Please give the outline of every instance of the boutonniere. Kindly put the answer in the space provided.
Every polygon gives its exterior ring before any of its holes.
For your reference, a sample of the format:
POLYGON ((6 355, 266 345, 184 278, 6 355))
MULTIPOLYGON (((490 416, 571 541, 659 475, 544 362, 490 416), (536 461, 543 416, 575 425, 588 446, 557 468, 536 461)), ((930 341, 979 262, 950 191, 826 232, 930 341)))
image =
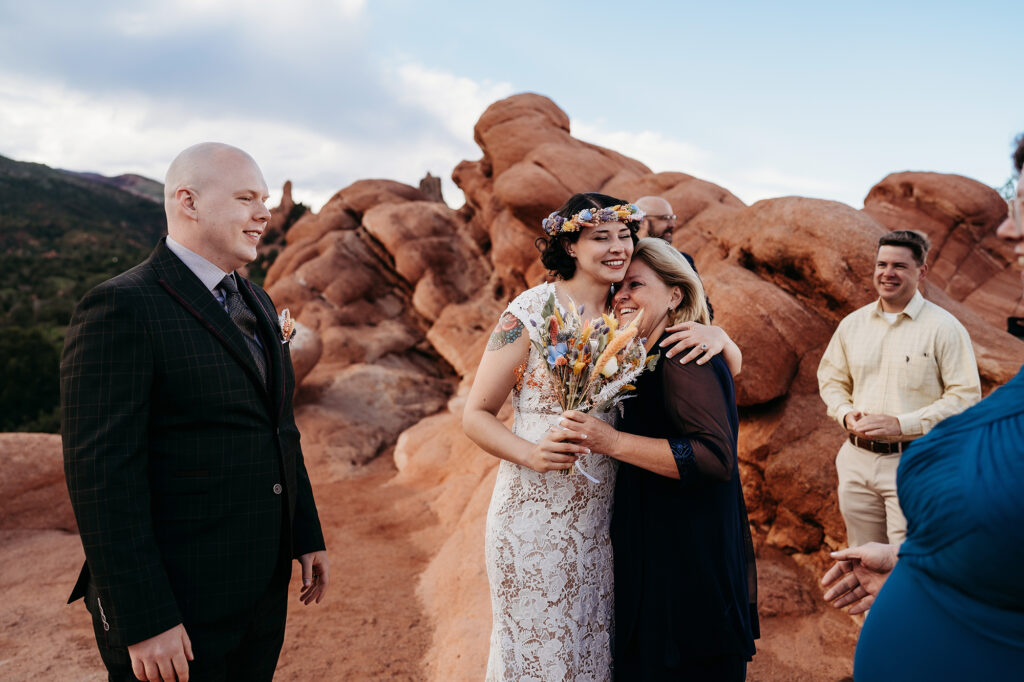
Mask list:
POLYGON ((281 330, 282 344, 286 344, 292 340, 296 332, 295 323, 288 308, 286 308, 280 313, 279 320, 279 325, 281 330))

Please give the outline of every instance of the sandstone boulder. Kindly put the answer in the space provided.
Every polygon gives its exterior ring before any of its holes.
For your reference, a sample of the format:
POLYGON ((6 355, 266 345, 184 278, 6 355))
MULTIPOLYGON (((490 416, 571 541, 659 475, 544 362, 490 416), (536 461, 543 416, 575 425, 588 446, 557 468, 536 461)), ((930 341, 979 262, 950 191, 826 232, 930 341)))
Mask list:
POLYGON ((271 209, 271 216, 260 242, 261 246, 268 244, 275 244, 283 240, 286 232, 294 223, 306 213, 308 209, 296 204, 292 196, 292 184, 289 180, 283 185, 281 202, 275 207, 271 209))
POLYGON ((335 196, 345 203, 357 216, 361 216, 373 207, 391 203, 402 203, 408 201, 430 201, 429 197, 417 188, 398 182, 390 180, 378 179, 374 180, 360 180, 339 191, 335 196))
POLYGON ((476 244, 465 234, 464 222, 459 215, 444 205, 436 202, 406 202, 408 203, 378 205, 366 212, 363 219, 363 227, 382 244, 393 259, 395 272, 414 286, 413 303, 417 311, 429 320, 434 320, 445 305, 464 301, 477 293, 486 281, 491 269, 490 264, 484 260, 476 244))
POLYGON ((319 366, 305 381, 304 396, 316 398, 305 403, 300 409, 305 427, 302 440, 315 444, 328 461, 335 475, 343 475, 355 465, 364 464, 392 446, 403 431, 423 418, 444 408, 452 389, 450 381, 425 374, 422 368, 399 357, 391 356, 387 361, 372 363, 357 363, 341 368, 336 365, 319 366))
POLYGON ((296 323, 295 330, 295 335, 290 342, 290 352, 295 378, 295 383, 297 387, 318 362, 323 350, 323 344, 319 334, 312 329, 300 323, 296 323))

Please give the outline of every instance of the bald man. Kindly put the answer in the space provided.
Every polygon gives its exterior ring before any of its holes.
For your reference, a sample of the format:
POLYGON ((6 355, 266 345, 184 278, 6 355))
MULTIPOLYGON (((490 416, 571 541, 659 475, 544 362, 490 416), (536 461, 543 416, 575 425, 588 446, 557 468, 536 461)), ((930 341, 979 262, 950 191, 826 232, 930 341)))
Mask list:
POLYGON ((272 680, 284 634, 288 584, 294 559, 301 563, 303 603, 320 602, 329 581, 327 553, 292 411, 294 380, 287 334, 283 333, 273 303, 265 292, 234 271, 256 257, 256 247, 269 219, 266 184, 257 163, 245 152, 223 144, 204 143, 186 149, 171 163, 164 186, 168 233, 145 262, 91 290, 77 306, 67 333, 61 368, 62 431, 66 479, 85 552, 85 563, 68 603, 84 597, 110 680, 272 680))
MULTIPOLYGON (((643 196, 633 203, 645 213, 645 217, 638 232, 639 238, 654 237, 662 239, 671 244, 676 223, 676 216, 670 203, 665 199, 659 196, 643 196)), ((697 274, 699 275, 694 259, 689 253, 680 251, 697 274)), ((712 320, 715 314, 709 298, 706 294, 706 300, 712 320)))
POLYGON ((671 204, 663 198, 658 196, 644 196, 634 202, 646 215, 638 234, 639 238, 650 237, 657 237, 671 243, 676 219, 671 204))

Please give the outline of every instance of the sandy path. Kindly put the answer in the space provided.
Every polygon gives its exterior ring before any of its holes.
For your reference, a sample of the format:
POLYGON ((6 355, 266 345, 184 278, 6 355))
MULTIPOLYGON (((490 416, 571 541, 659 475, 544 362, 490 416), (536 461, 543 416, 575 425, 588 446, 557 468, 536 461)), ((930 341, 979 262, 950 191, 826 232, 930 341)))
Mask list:
MULTIPOLYGON (((297 599, 299 583, 297 572, 292 579, 288 628, 276 680, 423 680, 432 631, 416 594, 420 576, 442 542, 438 522, 427 503, 437 492, 413 490, 391 482, 396 473, 391 454, 386 452, 366 466, 341 474, 327 463, 315 443, 307 443, 305 449, 331 557, 332 581, 326 601, 306 608, 297 599)), ((98 682, 107 679, 95 647, 89 616, 80 602, 68 607, 64 603, 81 566, 82 552, 77 534, 53 530, 0 530, 0 681, 42 680, 98 682)), ((762 618, 762 638, 747 678, 753 682, 849 680, 857 629, 849 617, 823 604, 813 575, 797 575, 775 585, 785 573, 766 560, 761 563, 762 592, 781 613, 791 613, 792 602, 806 603, 803 614, 762 618)), ((453 618, 483 614, 453 614, 454 602, 440 605, 453 618)), ((478 574, 470 581, 484 594, 487 582, 478 574)), ((479 679, 483 670, 465 669, 463 679, 479 679)), ((432 656, 451 656, 452 651, 434 652, 432 656)), ((65 504, 66 491, 60 490, 60 504, 65 504)), ((478 564, 480 556, 464 559, 478 564)), ((60 452, 49 453, 57 462, 60 452)))
MULTIPOLYGON (((423 680, 420 664, 429 643, 429 627, 415 595, 418 577, 429 557, 411 541, 410 535, 428 528, 434 516, 416 494, 387 482, 396 474, 391 457, 383 455, 349 477, 333 483, 317 483, 315 491, 331 559, 331 583, 326 601, 305 608, 298 600, 299 576, 293 575, 288 630, 276 680, 423 680)), ((317 467, 310 465, 312 478, 316 481, 317 467)))
MULTIPOLYGON (((316 484, 315 490, 331 558, 332 582, 325 602, 305 608, 298 600, 298 570, 293 573, 286 638, 276 680, 423 680, 420 664, 429 641, 429 630, 415 595, 418 574, 426 564, 426 553, 411 540, 413 533, 429 532, 434 518, 417 494, 387 482, 396 474, 391 457, 383 456, 343 480, 316 484)), ((88 682, 107 679, 95 645, 89 616, 81 602, 68 606, 64 605, 84 558, 77 534, 48 530, 3 530, 0 538, 0 681, 34 680, 88 682)), ((318 470, 311 464, 312 480, 318 481, 318 470)))

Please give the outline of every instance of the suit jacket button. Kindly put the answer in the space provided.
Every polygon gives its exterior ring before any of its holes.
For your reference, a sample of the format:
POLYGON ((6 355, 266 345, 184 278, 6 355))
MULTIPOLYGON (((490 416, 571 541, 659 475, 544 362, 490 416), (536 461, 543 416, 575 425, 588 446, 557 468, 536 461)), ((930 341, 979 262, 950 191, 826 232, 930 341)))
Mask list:
POLYGON ((274 494, 279 495, 281 494, 283 489, 281 485, 282 484, 276 483, 278 484, 274 484, 273 489, 274 494))

